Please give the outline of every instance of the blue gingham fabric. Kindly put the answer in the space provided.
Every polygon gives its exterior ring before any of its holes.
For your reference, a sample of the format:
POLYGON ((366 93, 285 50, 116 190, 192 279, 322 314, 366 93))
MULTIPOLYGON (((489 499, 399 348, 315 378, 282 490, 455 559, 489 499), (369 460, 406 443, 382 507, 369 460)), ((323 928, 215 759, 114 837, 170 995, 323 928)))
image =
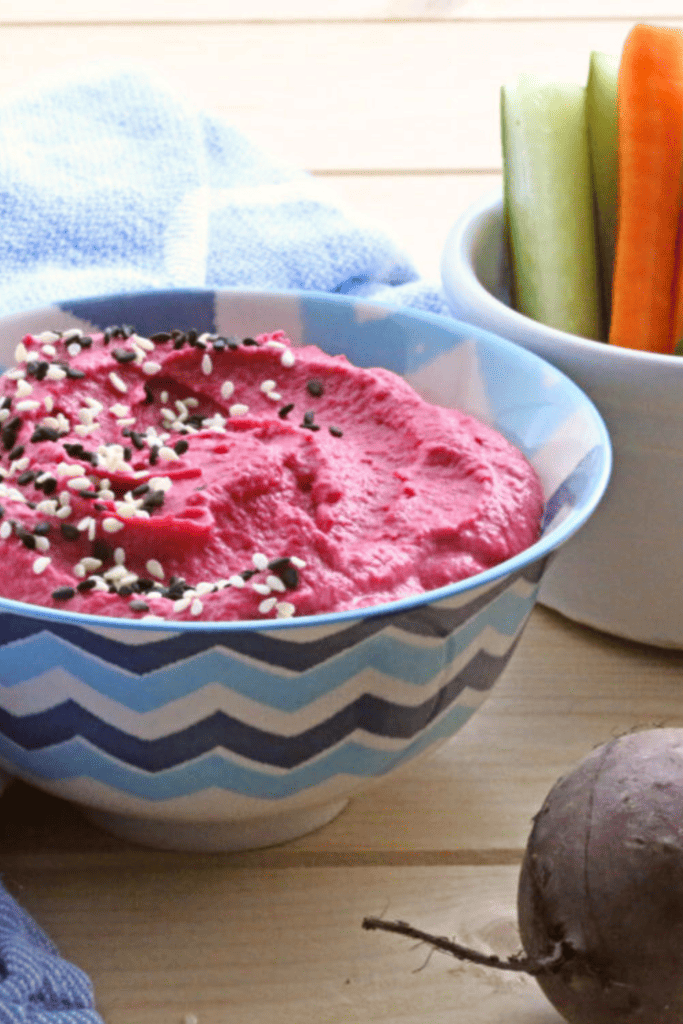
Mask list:
POLYGON ((41 307, 66 299, 151 289, 246 286, 352 293, 381 302, 449 314, 441 288, 420 279, 410 260, 383 231, 346 211, 321 180, 272 158, 231 125, 188 106, 167 83, 150 78, 140 67, 129 66, 123 70, 91 70, 18 93, 0 105, 0 269, 0 315, 41 307))
MULTIPOLYGON (((289 288, 355 294, 393 305, 411 307, 448 315, 448 308, 439 287, 421 280, 409 258, 381 231, 347 212, 318 179, 269 157, 232 126, 186 105, 166 84, 150 79, 141 68, 88 70, 68 78, 41 83, 5 98, 0 107, 0 316, 77 298, 152 289, 245 286, 280 289, 289 288)), ((51 941, 0 885, 0 1024, 101 1024, 89 979, 80 969, 62 959, 51 941)))

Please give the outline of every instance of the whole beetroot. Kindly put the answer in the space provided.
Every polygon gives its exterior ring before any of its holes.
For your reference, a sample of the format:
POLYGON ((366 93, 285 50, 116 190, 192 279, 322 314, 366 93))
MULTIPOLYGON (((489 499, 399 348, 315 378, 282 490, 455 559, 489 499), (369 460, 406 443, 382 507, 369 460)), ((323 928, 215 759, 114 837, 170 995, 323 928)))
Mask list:
POLYGON ((518 895, 518 920, 524 951, 532 960, 546 955, 560 942, 567 961, 558 968, 535 975, 542 989, 569 1024, 680 1024, 683 1020, 683 730, 668 728, 631 733, 598 748, 553 787, 534 821, 522 867, 518 895))
POLYGON ((397 932, 423 940, 454 956, 496 968, 532 973, 549 1000, 570 1024, 683 1024, 683 729, 661 728, 628 734, 597 748, 554 785, 534 819, 521 870, 518 893, 518 919, 524 954, 506 960, 477 952, 445 938, 432 936, 404 923, 367 918, 363 926, 397 932))

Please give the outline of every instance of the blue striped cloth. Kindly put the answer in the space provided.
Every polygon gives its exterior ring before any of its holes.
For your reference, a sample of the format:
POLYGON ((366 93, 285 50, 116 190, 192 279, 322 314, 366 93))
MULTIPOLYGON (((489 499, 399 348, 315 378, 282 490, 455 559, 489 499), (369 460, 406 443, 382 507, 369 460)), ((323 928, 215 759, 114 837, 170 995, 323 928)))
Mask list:
POLYGON ((44 306, 65 299, 150 289, 245 286, 352 293, 384 302, 448 314, 445 298, 437 286, 421 280, 407 255, 378 227, 347 211, 319 179, 276 160, 227 123, 191 108, 168 87, 135 67, 113 71, 88 69, 73 77, 36 86, 0 104, 0 272, 0 315, 44 306))
MULTIPOLYGON (((189 107, 165 85, 151 80, 141 69, 87 70, 71 78, 42 84, 6 99, 0 107, 0 235, 0 316, 76 298, 151 289, 240 286, 353 293, 379 301, 449 315, 441 289, 420 279, 407 255, 382 231, 348 212, 315 178, 264 153, 230 125, 189 107)), ((61 958, 51 941, 0 885, 0 1024, 103 1024, 95 1009, 90 981, 80 969, 61 958)))

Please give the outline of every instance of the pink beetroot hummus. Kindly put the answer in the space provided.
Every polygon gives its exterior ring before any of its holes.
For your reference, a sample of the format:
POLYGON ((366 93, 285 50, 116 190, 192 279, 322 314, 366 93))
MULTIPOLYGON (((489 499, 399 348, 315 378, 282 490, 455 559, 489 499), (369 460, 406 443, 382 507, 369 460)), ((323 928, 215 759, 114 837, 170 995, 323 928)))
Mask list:
POLYGON ((19 601, 100 615, 139 618, 230 620, 280 618, 359 608, 413 595, 471 576, 525 549, 538 538, 543 496, 537 476, 522 455, 499 434, 464 414, 425 403, 401 378, 384 369, 359 369, 314 347, 294 348, 282 331, 243 340, 175 331, 144 338, 125 327, 88 336, 77 330, 28 336, 17 346, 15 367, 0 377, 0 524, 1 594, 19 601))

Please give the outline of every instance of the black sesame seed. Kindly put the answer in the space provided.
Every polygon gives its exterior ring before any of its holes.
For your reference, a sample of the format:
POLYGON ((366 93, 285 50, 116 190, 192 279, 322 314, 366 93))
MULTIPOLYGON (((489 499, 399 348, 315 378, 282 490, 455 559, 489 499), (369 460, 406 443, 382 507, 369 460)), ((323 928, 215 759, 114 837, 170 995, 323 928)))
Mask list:
POLYGON ((31 438, 31 443, 36 443, 46 441, 57 441, 59 438, 59 433, 56 429, 42 425, 37 425, 31 438))
POLYGON ((119 587, 118 592, 119 596, 124 597, 128 597, 137 592, 132 584, 125 584, 119 587))
POLYGON ((253 569, 249 569, 241 571, 239 574, 246 582, 253 577, 257 572, 259 570, 253 569))
POLYGON ((36 360, 31 360, 26 363, 26 373, 34 377, 39 367, 39 362, 36 360))
POLYGON ((85 456, 85 450, 81 442, 77 442, 73 443, 65 442, 64 441, 63 446, 65 450, 71 457, 81 459, 85 456))
POLYGON ((185 422, 191 426, 195 427, 197 429, 202 429, 205 417, 199 414, 194 414, 189 416, 185 422))
POLYGON ((150 447, 149 462, 150 465, 156 465, 158 461, 159 451, 159 445, 154 445, 150 447))
POLYGON ((198 338, 198 333, 196 329, 191 329, 186 332, 186 337, 188 342, 191 346, 195 346, 197 342, 198 338))
POLYGON ((228 342, 226 338, 218 336, 213 341, 213 349, 218 352, 225 351, 228 346, 228 342))
POLYGON ((176 442, 173 447, 174 451, 179 455, 181 455, 187 452, 189 448, 189 444, 186 440, 182 439, 176 442))
POLYGON ((108 544, 102 538, 97 538, 92 543, 91 549, 93 557, 97 558, 103 562, 107 561, 111 557, 112 551, 108 544))
POLYGON ((33 531, 34 535, 39 536, 45 536, 51 531, 52 527, 51 523, 44 521, 38 523, 33 527, 33 531))
POLYGON ((52 592, 52 598, 57 601, 61 601, 68 600, 74 597, 76 593, 76 589, 66 586, 57 589, 52 592))
POLYGON ((186 336, 184 334, 180 334, 174 338, 173 346, 174 350, 180 350, 185 344, 187 340, 186 336))
POLYGON ((227 345, 229 349, 234 351, 239 348, 239 338, 232 336, 226 339, 227 345))
POLYGON ((151 591, 154 587, 155 583, 152 579, 140 578, 136 581, 136 589, 138 592, 145 593, 151 591))
POLYGON ((131 447, 127 445, 123 447, 123 456, 125 461, 129 462, 131 461, 133 452, 131 447))
POLYGON ((82 348, 88 348, 92 346, 93 342, 92 336, 84 335, 77 340, 82 348))
POLYGON ((17 482, 20 486, 24 486, 34 481, 37 474, 35 470, 26 470, 20 474, 17 478, 17 482))
POLYGON ((35 372, 35 376, 38 381, 42 381, 45 377, 49 369, 49 362, 44 360, 39 361, 35 372))
POLYGON ((78 492, 82 498, 91 500, 95 499, 99 496, 99 492, 94 489, 89 490, 82 490, 78 492))
POLYGON ((258 342, 253 338, 247 337, 242 339, 242 344, 246 346, 257 346, 258 342))
POLYGON ((282 581, 289 590, 293 590, 297 588, 299 583, 299 573, 295 566, 290 564, 278 573, 282 581))
POLYGON ((131 430, 129 434, 130 439, 136 449, 141 450, 145 447, 145 442, 141 434, 137 431, 131 430))
POLYGON ((12 402, 12 398, 9 396, 4 396, 0 405, 0 409, 10 409, 12 402))
MULTIPOLYGON (((144 612, 149 611, 149 607, 147 603, 141 600, 134 600, 129 603, 129 608, 134 611, 144 612)), ((121 591, 118 592, 121 593, 121 591)))
POLYGON ((65 540, 72 541, 77 541, 80 537, 80 532, 74 525, 62 522, 60 525, 60 531, 65 540))
POLYGON ((122 337, 127 339, 127 338, 136 333, 135 329, 136 328, 132 325, 123 324, 121 328, 122 333, 123 331, 122 337))
POLYGON ((9 454, 8 459, 12 461, 19 459, 24 455, 25 450, 25 446, 23 444, 12 448, 9 454))
POLYGON ((117 361, 122 364, 128 363, 134 361, 137 357, 135 352, 132 350, 117 348, 112 351, 112 354, 117 361))
POLYGON ((67 378, 72 379, 81 379, 86 376, 85 372, 82 370, 72 366, 67 366, 65 370, 67 378))
POLYGON ((136 498, 141 497, 145 494, 150 490, 150 485, 147 483, 142 483, 134 488, 132 491, 132 496, 136 498))
POLYGON ((329 432, 332 436, 339 437, 343 437, 343 431, 337 426, 332 425, 328 428, 329 432))
POLYGON ((5 513, 5 509, 4 506, 0 505, 0 518, 2 518, 3 517, 5 513))
POLYGON ((155 490, 157 491, 152 491, 144 498, 141 506, 142 510, 150 512, 163 505, 165 498, 165 493, 161 490, 155 490))
POLYGON ((307 390, 312 396, 317 397, 321 396, 324 392, 324 388, 322 382, 319 380, 314 378, 307 381, 306 386, 307 390))
POLYGON ((86 592, 92 589, 96 586, 96 580, 91 577, 83 580, 78 583, 76 588, 80 593, 86 592))
POLYGON ((281 419, 285 419, 294 408, 294 403, 288 403, 280 408, 278 411, 278 415, 281 419))
POLYGON ((161 343, 168 342, 171 338, 171 334, 167 332, 159 332, 152 335, 150 340, 161 343))
POLYGON ((145 401, 146 404, 150 404, 154 403, 155 399, 154 394, 150 386, 146 383, 144 383, 145 401))
POLYGON ((53 494, 57 489, 57 479, 53 477, 47 477, 39 483, 38 482, 34 485, 41 490, 46 496, 53 494))
POLYGON ((18 525, 17 526, 15 531, 18 538, 28 550, 35 550, 36 546, 36 541, 34 535, 18 525))

